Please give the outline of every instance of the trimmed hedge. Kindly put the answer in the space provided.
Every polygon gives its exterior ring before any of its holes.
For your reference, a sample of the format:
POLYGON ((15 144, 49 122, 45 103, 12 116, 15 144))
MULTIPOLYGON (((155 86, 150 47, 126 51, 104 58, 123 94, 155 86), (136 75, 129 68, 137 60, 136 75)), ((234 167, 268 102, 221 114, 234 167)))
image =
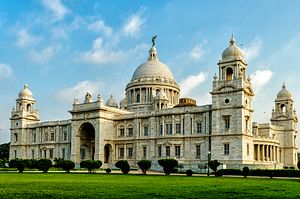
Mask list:
MULTIPOLYGON (((266 170, 260 169, 253 169, 255 170, 250 170, 249 175, 252 176, 259 176, 274 177, 300 177, 300 170, 285 169, 279 170, 270 170, 264 169, 266 170)), ((243 174, 242 170, 236 169, 223 169, 219 171, 222 171, 223 175, 238 175, 243 176, 243 174)))
POLYGON ((120 169, 121 169, 122 173, 124 174, 128 174, 130 170, 130 167, 127 161, 128 160, 118 160, 120 161, 116 162, 115 166, 120 169))
POLYGON ((223 169, 219 170, 222 171, 223 175, 241 175, 242 177, 243 174, 241 170, 237 169, 223 169))
MULTIPOLYGON (((162 159, 158 160, 159 165, 162 166, 164 171, 165 175, 170 175, 170 173, 174 171, 175 167, 179 166, 178 165, 178 161, 174 159, 162 159)), ((178 168, 177 171, 178 173, 178 168)))
POLYGON ((89 170, 87 171, 90 173, 92 173, 93 170, 98 169, 102 166, 102 162, 99 160, 85 160, 80 162, 80 166, 81 168, 85 168, 89 170))

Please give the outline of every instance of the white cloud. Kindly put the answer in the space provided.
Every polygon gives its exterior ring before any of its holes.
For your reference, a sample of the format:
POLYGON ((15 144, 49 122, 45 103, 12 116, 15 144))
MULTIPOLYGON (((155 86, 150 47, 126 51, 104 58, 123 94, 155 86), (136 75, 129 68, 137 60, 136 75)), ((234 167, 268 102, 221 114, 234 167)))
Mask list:
POLYGON ((0 63, 0 80, 3 79, 7 79, 13 77, 13 72, 10 66, 2 63, 0 63))
POLYGON ((187 97, 192 94, 193 89, 199 86, 206 80, 207 76, 204 72, 200 72, 199 74, 195 75, 188 76, 187 78, 180 82, 181 94, 182 96, 187 97))
POLYGON ((46 9, 50 10, 53 13, 54 19, 52 20, 57 21, 63 19, 66 14, 70 12, 70 10, 62 4, 61 0, 42 0, 42 3, 46 9))
POLYGON ((105 24, 104 21, 100 20, 99 20, 94 23, 89 25, 88 28, 89 29, 93 31, 103 33, 107 36, 109 36, 113 33, 113 29, 105 24))
POLYGON ((262 40, 258 37, 256 38, 251 42, 250 46, 243 49, 245 55, 245 59, 248 61, 257 57, 258 57, 261 51, 262 47, 262 40))
POLYGON ((265 85, 271 80, 273 72, 269 70, 258 70, 251 74, 250 76, 252 80, 253 89, 257 95, 265 85))
POLYGON ((205 54, 205 52, 203 48, 203 44, 197 44, 192 50, 189 54, 189 56, 193 59, 198 61, 202 59, 204 54, 205 54))
POLYGON ((62 102, 65 103, 69 104, 73 102, 74 98, 76 98, 80 100, 81 101, 83 100, 86 93, 87 92, 88 92, 93 96, 94 100, 95 100, 100 91, 100 89, 104 87, 102 82, 96 81, 95 82, 89 81, 80 81, 82 82, 78 82, 75 86, 63 89, 57 93, 57 99, 62 102))
POLYGON ((124 58, 124 54, 122 52, 118 51, 113 51, 109 49, 109 47, 103 45, 103 41, 100 37, 95 40, 94 40, 92 49, 89 51, 82 53, 82 57, 83 61, 87 63, 98 64, 102 64, 107 63, 116 62, 124 58))
POLYGON ((50 47, 44 48, 44 49, 40 51, 32 50, 29 51, 29 58, 34 62, 41 63, 45 63, 51 58, 52 58, 55 53, 55 48, 51 46, 50 47))
POLYGON ((139 34, 144 23, 143 19, 139 18, 141 17, 137 15, 132 15, 127 21, 124 25, 123 27, 123 31, 125 35, 133 37, 138 35, 139 34))
POLYGON ((40 38, 36 36, 32 35, 31 34, 26 31, 28 30, 23 29, 17 32, 17 46, 24 48, 35 44, 39 42, 40 40, 40 38))

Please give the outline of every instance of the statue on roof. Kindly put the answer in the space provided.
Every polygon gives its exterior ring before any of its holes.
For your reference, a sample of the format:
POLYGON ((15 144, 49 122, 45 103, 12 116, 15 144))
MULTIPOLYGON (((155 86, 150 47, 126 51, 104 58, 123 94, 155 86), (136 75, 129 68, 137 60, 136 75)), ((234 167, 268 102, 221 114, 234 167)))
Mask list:
POLYGON ((152 47, 156 46, 155 45, 155 40, 157 37, 157 35, 153 35, 155 36, 152 36, 152 47))

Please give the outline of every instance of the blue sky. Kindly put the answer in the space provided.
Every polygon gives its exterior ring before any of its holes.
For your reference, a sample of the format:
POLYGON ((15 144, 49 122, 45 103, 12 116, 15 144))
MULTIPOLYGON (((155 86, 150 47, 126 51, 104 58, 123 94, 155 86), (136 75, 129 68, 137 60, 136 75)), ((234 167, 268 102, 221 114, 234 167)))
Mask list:
POLYGON ((252 76, 254 90, 256 94, 253 104, 255 121, 268 122, 276 95, 281 88, 282 82, 286 82, 287 87, 293 94, 296 110, 300 111, 300 79, 298 75, 300 71, 300 24, 300 1, 273 1, 214 0, 210 1, 122 1, 62 0, 34 0, 30 1, 12 0, 6 1, 2 0, 0 4, 0 120, 0 143, 9 142, 10 113, 19 92, 27 82, 37 101, 37 106, 43 121, 48 120, 69 119, 70 115, 67 111, 71 109, 73 98, 83 99, 85 92, 89 91, 95 97, 99 92, 106 101, 111 93, 119 102, 124 96, 124 90, 135 69, 147 59, 149 49, 151 45, 151 35, 158 34, 157 45, 160 60, 168 65, 181 87, 181 95, 197 99, 197 105, 210 103, 209 91, 211 90, 213 75, 218 72, 217 63, 223 51, 229 44, 230 36, 234 34, 238 45, 244 50, 248 64, 247 74, 252 76))

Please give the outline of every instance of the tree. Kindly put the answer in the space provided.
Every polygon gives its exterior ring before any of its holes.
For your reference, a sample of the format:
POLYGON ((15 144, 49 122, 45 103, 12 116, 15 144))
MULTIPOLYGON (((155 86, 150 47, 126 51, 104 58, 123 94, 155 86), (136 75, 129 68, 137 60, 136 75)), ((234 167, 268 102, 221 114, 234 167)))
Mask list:
POLYGON ((161 159, 159 160, 158 161, 159 165, 162 166, 164 171, 165 175, 170 175, 170 174, 178 164, 178 161, 174 159, 161 159))
POLYGON ((122 173, 124 174, 128 174, 130 170, 130 167, 127 161, 128 160, 118 160, 120 161, 116 162, 115 166, 120 169, 121 169, 122 173))
POLYGON ((150 160, 142 160, 138 162, 138 165, 141 170, 142 170, 143 174, 147 175, 146 174, 147 170, 148 170, 152 167, 151 166, 152 161, 150 160))
POLYGON ((51 160, 47 159, 41 159, 37 161, 37 169, 44 172, 45 173, 47 173, 50 168, 51 168, 52 164, 51 160))
POLYGON ((33 159, 24 159, 24 163, 26 168, 33 169, 37 168, 37 161, 39 160, 33 159))
POLYGON ((1 144, 0 147, 0 159, 8 159, 9 157, 9 147, 10 143, 4 143, 6 144, 1 144))
POLYGON ((244 177, 246 178, 248 175, 249 177, 250 171, 248 167, 243 167, 243 171, 242 172, 244 177))
POLYGON ((220 167, 220 163, 216 160, 212 160, 214 161, 210 161, 209 160, 208 165, 214 172, 216 176, 217 173, 217 169, 219 165, 220 167))
POLYGON ((189 170, 186 170, 186 175, 188 176, 192 176, 193 172, 191 169, 187 169, 189 170))
POLYGON ((61 168, 67 172, 68 174, 70 171, 70 170, 74 169, 75 165, 75 163, 73 161, 69 160, 61 160, 60 164, 60 168, 61 168))
POLYGON ((24 160, 20 159, 13 159, 9 161, 9 167, 13 168, 17 168, 20 174, 21 173, 24 171, 25 167, 25 165, 24 160))
POLYGON ((80 167, 83 168, 84 168, 88 169, 89 173, 92 173, 93 170, 98 169, 102 166, 102 162, 98 160, 84 160, 86 161, 82 161, 80 164, 80 167))

